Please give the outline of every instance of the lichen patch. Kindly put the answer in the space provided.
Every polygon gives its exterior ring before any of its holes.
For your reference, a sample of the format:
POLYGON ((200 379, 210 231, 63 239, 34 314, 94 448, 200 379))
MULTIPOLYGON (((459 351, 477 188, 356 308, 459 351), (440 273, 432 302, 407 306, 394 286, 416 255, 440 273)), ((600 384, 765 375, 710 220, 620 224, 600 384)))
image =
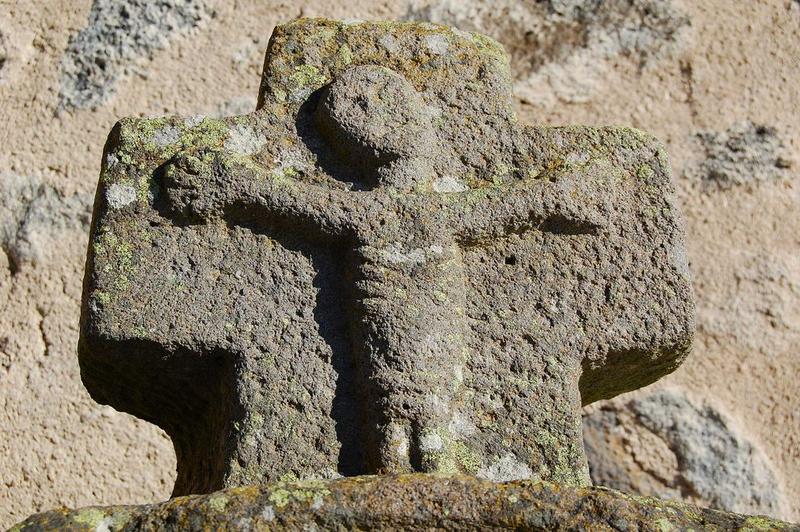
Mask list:
POLYGON ((245 155, 253 155, 259 152, 266 142, 266 137, 260 132, 249 126, 240 124, 230 128, 228 138, 224 144, 226 149, 245 155))
POLYGON ((113 183, 106 190, 106 200, 110 208, 117 210, 125 207, 134 202, 137 198, 137 190, 132 186, 127 184, 113 183))

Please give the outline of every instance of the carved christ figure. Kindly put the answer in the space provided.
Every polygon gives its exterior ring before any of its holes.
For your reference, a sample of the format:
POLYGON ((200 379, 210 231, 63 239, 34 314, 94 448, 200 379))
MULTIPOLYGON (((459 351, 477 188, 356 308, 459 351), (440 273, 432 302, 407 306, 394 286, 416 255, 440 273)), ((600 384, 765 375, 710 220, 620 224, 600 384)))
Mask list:
POLYGON ((380 472, 437 471, 451 458, 441 438, 459 407, 459 388, 463 380, 462 371, 466 357, 465 278, 462 249, 511 234, 540 229, 574 233, 596 233, 601 223, 599 215, 590 220, 589 201, 564 202, 565 195, 581 194, 579 183, 536 180, 453 193, 421 192, 404 188, 402 181, 392 181, 393 172, 387 172, 377 188, 367 191, 349 191, 305 183, 268 170, 248 159, 222 152, 206 152, 199 157, 185 154, 174 161, 168 171, 168 194, 173 207, 190 208, 194 214, 209 219, 244 210, 257 217, 284 220, 282 226, 348 243, 352 250, 351 271, 355 274, 353 327, 354 349, 362 362, 368 397, 377 412, 375 424, 379 456, 369 457, 380 472), (580 214, 567 206, 583 204, 580 214))
POLYGON ((198 122, 177 117, 123 120, 110 134, 94 214, 81 317, 81 377, 96 400, 158 424, 174 439, 178 464, 175 496, 274 480, 291 471, 300 478, 399 472, 466 473, 493 480, 538 479, 573 485, 590 484, 581 431, 581 406, 647 385, 677 368, 691 347, 694 313, 681 230, 665 150, 655 139, 629 128, 529 127, 514 117, 510 70, 501 46, 486 38, 435 26, 406 23, 345 24, 303 19, 277 28, 270 43, 257 110, 244 116, 198 122))

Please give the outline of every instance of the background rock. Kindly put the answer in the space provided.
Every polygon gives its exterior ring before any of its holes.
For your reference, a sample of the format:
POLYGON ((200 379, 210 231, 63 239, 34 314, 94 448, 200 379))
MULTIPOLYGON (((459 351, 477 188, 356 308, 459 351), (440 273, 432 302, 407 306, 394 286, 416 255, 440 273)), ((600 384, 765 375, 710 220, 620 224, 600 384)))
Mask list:
POLYGON ((88 230, 91 216, 91 197, 87 194, 76 194, 66 197, 50 185, 41 183, 38 179, 13 175, 0 176, 4 183, 4 187, 0 192, 0 246, 7 255, 9 266, 13 274, 26 265, 36 265, 43 266, 52 259, 59 238, 63 237, 65 232, 74 231, 84 232, 88 230))
POLYGON ((517 95, 526 100, 552 103, 553 99, 573 103, 589 101, 615 57, 622 55, 634 61, 642 68, 658 58, 677 49, 686 37, 690 19, 670 1, 636 0, 556 0, 519 2, 506 0, 490 3, 472 0, 465 2, 451 0, 446 2, 415 4, 406 15, 409 19, 426 20, 490 34, 501 42, 512 57, 512 67, 518 80, 517 95))
POLYGON ((735 428, 729 418, 708 404, 696 405, 681 392, 666 390, 624 402, 613 401, 584 417, 585 443, 593 482, 628 492, 680 500, 689 500, 696 504, 743 513, 776 515, 783 511, 782 489, 771 466, 761 451, 735 428))
POLYGON ((155 2, 144 0, 93 0, 86 27, 71 39, 62 64, 63 69, 60 95, 61 105, 82 108, 96 106, 112 95, 117 81, 122 75, 136 69, 136 60, 151 58, 155 51, 166 47, 174 37, 198 26, 202 20, 209 16, 204 0, 162 0, 155 2))
POLYGON ((703 132, 697 134, 697 140, 706 156, 697 168, 689 169, 689 177, 698 181, 707 188, 721 189, 748 184, 754 184, 769 180, 789 178, 792 161, 784 157, 785 147, 783 142, 775 128, 746 121, 734 125, 724 132, 703 132))
POLYGON ((208 115, 216 118, 220 118, 250 113, 256 108, 256 96, 252 95, 244 96, 235 97, 220 104, 208 115))

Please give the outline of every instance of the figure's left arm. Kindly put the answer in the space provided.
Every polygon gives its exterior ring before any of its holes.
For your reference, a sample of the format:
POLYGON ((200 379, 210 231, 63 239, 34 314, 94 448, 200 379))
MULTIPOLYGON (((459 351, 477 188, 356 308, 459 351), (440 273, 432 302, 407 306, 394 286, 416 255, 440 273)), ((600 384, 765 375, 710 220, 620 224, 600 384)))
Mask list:
POLYGON ((571 234, 596 234, 604 224, 606 213, 601 191, 596 190, 597 183, 581 174, 566 174, 553 179, 528 179, 498 186, 492 186, 463 193, 456 203, 455 211, 462 238, 467 241, 481 241, 534 230, 571 234))

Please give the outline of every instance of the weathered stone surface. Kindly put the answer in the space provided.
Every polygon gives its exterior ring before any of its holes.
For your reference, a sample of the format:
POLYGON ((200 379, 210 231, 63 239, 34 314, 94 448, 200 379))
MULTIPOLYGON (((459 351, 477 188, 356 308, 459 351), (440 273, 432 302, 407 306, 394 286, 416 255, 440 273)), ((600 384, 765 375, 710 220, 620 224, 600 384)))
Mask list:
POLYGON ((678 391, 667 390, 621 404, 607 404, 584 419, 584 433, 592 480, 598 484, 630 492, 670 499, 682 499, 714 508, 744 513, 779 515, 784 511, 781 487, 774 472, 761 451, 738 432, 728 418, 709 404, 698 406, 678 391))
POLYGON ((236 118, 122 120, 107 141, 89 252, 79 350, 83 381, 96 399, 158 424, 173 437, 178 459, 177 495, 276 479, 288 471, 304 479, 378 472, 468 472, 491 480, 544 479, 579 485, 589 483, 581 435, 580 405, 645 385, 676 368, 690 348, 694 311, 665 150, 654 139, 632 129, 527 127, 516 124, 512 109, 507 59, 500 45, 485 37, 427 24, 346 23, 305 19, 277 28, 270 43, 257 112, 236 118))
POLYGON ((64 195, 51 186, 34 177, 3 174, 0 178, 2 185, 0 189, 0 248, 6 255, 11 272, 15 273, 26 266, 42 265, 48 262, 54 249, 54 241, 70 230, 85 231, 89 225, 91 213, 91 196, 84 194, 64 195))
POLYGON ((651 531, 691 530, 800 530, 798 526, 764 517, 752 517, 701 508, 687 504, 629 495, 606 488, 578 488, 526 481, 499 483, 461 476, 448 478, 421 474, 409 474, 334 480, 330 481, 280 482, 270 486, 235 488, 203 496, 180 497, 165 503, 139 506, 93 507, 76 510, 55 510, 33 516, 13 528, 14 532, 37 530, 157 530, 166 529, 195 530, 225 530, 302 529, 312 525, 319 529, 378 530, 509 530, 628 530, 651 531))
POLYGON ((713 191, 724 190, 733 187, 789 178, 792 161, 785 156, 786 149, 776 129, 747 121, 735 124, 726 131, 718 132, 705 131, 697 134, 696 138, 700 145, 705 156, 699 164, 689 169, 688 176, 708 190, 713 191))
POLYGON ((89 15, 87 26, 72 38, 62 63, 62 77, 59 97, 61 107, 90 108, 101 104, 113 94, 115 85, 119 78, 137 67, 136 61, 151 56, 156 50, 164 48, 177 35, 196 27, 208 14, 205 0, 163 0, 156 2, 145 0, 94 0, 89 15))

